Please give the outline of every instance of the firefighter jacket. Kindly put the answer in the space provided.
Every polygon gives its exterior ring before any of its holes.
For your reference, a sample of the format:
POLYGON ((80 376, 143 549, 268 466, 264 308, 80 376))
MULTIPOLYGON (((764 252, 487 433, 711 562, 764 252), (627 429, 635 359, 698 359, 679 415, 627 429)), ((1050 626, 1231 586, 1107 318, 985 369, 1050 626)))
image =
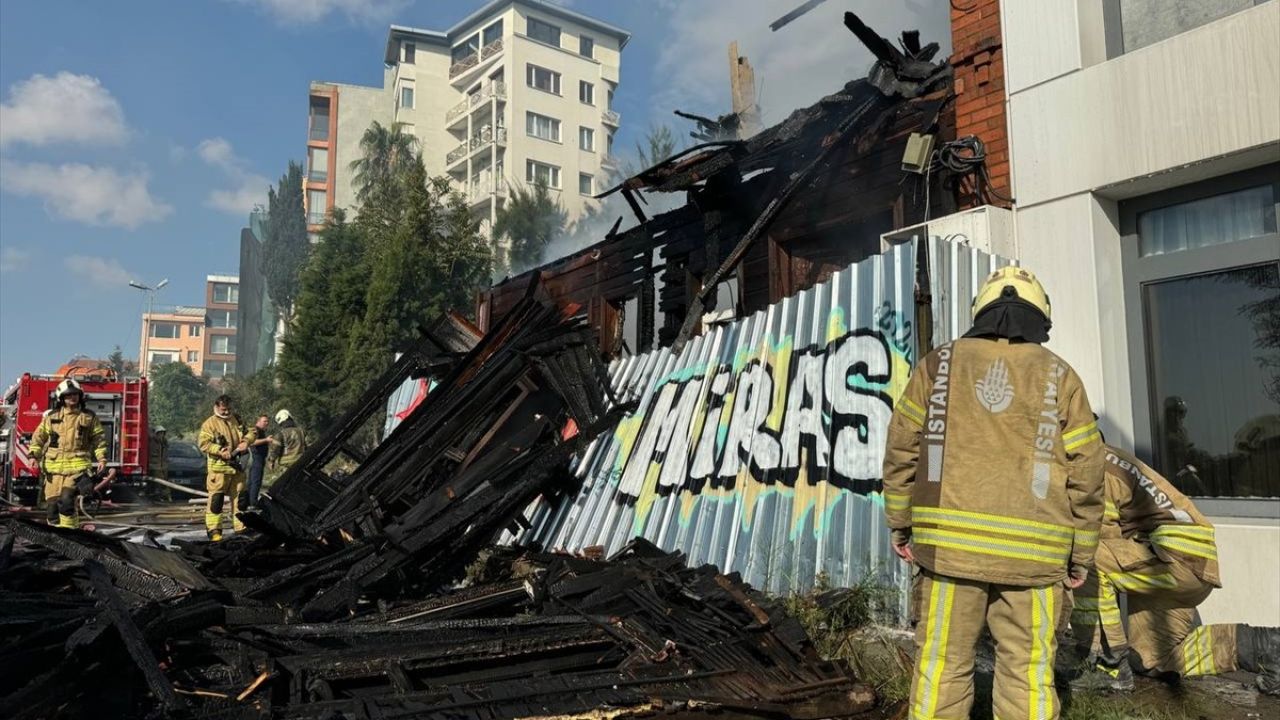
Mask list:
POLYGON ((157 435, 151 435, 149 445, 149 473, 153 478, 168 479, 168 440, 157 435))
MULTIPOLYGON (((1150 545, 1153 552, 1166 562, 1176 561, 1185 566, 1199 579, 1216 587, 1221 587, 1214 528, 1189 499, 1158 473, 1129 453, 1110 446, 1105 446, 1105 507, 1102 534, 1104 538, 1125 538, 1150 545)), ((1139 547, 1134 562, 1148 559, 1148 554, 1139 547)), ((1116 557, 1123 566, 1127 558, 1116 557)))
POLYGON ((303 430, 295 424, 280 428, 278 443, 273 443, 270 452, 270 459, 273 465, 285 468, 292 466, 306 450, 305 434, 303 430))
POLYGON ((56 475, 76 475, 88 469, 94 461, 104 461, 107 455, 106 440, 103 426, 94 413, 86 409, 58 407, 45 414, 33 435, 29 448, 30 455, 42 461, 41 465, 46 472, 56 475))
POLYGON ((242 470, 237 458, 233 457, 230 461, 220 458, 220 452, 224 449, 229 449, 234 453, 241 442, 251 443, 257 439, 257 429, 253 427, 246 427, 237 415, 232 414, 225 418, 220 417, 215 414, 206 419, 201 425, 198 435, 198 448, 207 456, 207 468, 210 473, 236 473, 242 470))
POLYGON ((1018 586, 1041 586, 1063 580, 1072 566, 1092 567, 1103 509, 1103 445, 1083 385, 1069 364, 1038 344, 965 337, 932 351, 917 365, 891 417, 884 463, 884 498, 888 525, 900 539, 909 532, 918 564, 940 575, 1018 586))

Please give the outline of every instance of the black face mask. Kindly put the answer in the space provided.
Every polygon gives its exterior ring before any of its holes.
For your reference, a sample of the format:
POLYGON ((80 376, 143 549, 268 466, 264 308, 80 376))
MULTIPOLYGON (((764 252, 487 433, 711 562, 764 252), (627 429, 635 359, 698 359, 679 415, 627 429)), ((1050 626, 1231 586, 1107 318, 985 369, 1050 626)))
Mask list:
POLYGON ((963 336, 967 338, 1003 338, 1013 341, 1031 342, 1041 344, 1048 341, 1052 323, 1037 308, 1015 296, 996 300, 984 308, 975 319, 972 328, 963 336))

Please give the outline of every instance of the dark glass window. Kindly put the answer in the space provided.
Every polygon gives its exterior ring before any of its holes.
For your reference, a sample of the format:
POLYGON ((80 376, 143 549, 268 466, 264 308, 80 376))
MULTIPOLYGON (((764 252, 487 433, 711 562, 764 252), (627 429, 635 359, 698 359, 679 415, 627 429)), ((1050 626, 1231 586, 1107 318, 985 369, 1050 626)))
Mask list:
POLYGON ((561 31, 559 27, 531 17, 528 18, 527 33, 529 37, 559 47, 561 31))
POLYGON ((1157 468, 1190 496, 1280 497, 1280 263, 1267 263, 1144 284, 1142 293, 1147 339, 1147 351, 1157 468))

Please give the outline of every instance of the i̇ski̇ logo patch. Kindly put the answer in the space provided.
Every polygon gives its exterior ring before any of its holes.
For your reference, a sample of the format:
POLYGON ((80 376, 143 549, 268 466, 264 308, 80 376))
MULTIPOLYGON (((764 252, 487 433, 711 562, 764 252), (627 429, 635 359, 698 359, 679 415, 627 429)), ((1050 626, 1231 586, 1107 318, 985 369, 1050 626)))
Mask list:
POLYGON ((989 411, 993 413, 999 413, 1006 409, 1011 403, 1014 397, 1014 390, 1009 381, 1008 369, 1003 359, 997 359, 988 369, 985 376, 974 384, 978 401, 989 411))

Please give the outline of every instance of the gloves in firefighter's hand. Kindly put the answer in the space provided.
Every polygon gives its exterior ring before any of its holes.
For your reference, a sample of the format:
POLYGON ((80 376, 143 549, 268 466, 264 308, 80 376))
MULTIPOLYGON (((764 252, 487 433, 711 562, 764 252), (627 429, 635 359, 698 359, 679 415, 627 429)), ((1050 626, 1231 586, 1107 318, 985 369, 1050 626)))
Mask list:
POLYGON ((1068 577, 1064 580, 1064 585, 1068 588, 1074 590, 1082 586, 1087 578, 1090 569, 1086 566, 1074 564, 1069 569, 1068 577))
POLYGON ((911 535, 911 528, 896 528, 891 530, 891 541, 893 549, 896 555, 905 562, 914 563, 914 556, 910 545, 911 535))

